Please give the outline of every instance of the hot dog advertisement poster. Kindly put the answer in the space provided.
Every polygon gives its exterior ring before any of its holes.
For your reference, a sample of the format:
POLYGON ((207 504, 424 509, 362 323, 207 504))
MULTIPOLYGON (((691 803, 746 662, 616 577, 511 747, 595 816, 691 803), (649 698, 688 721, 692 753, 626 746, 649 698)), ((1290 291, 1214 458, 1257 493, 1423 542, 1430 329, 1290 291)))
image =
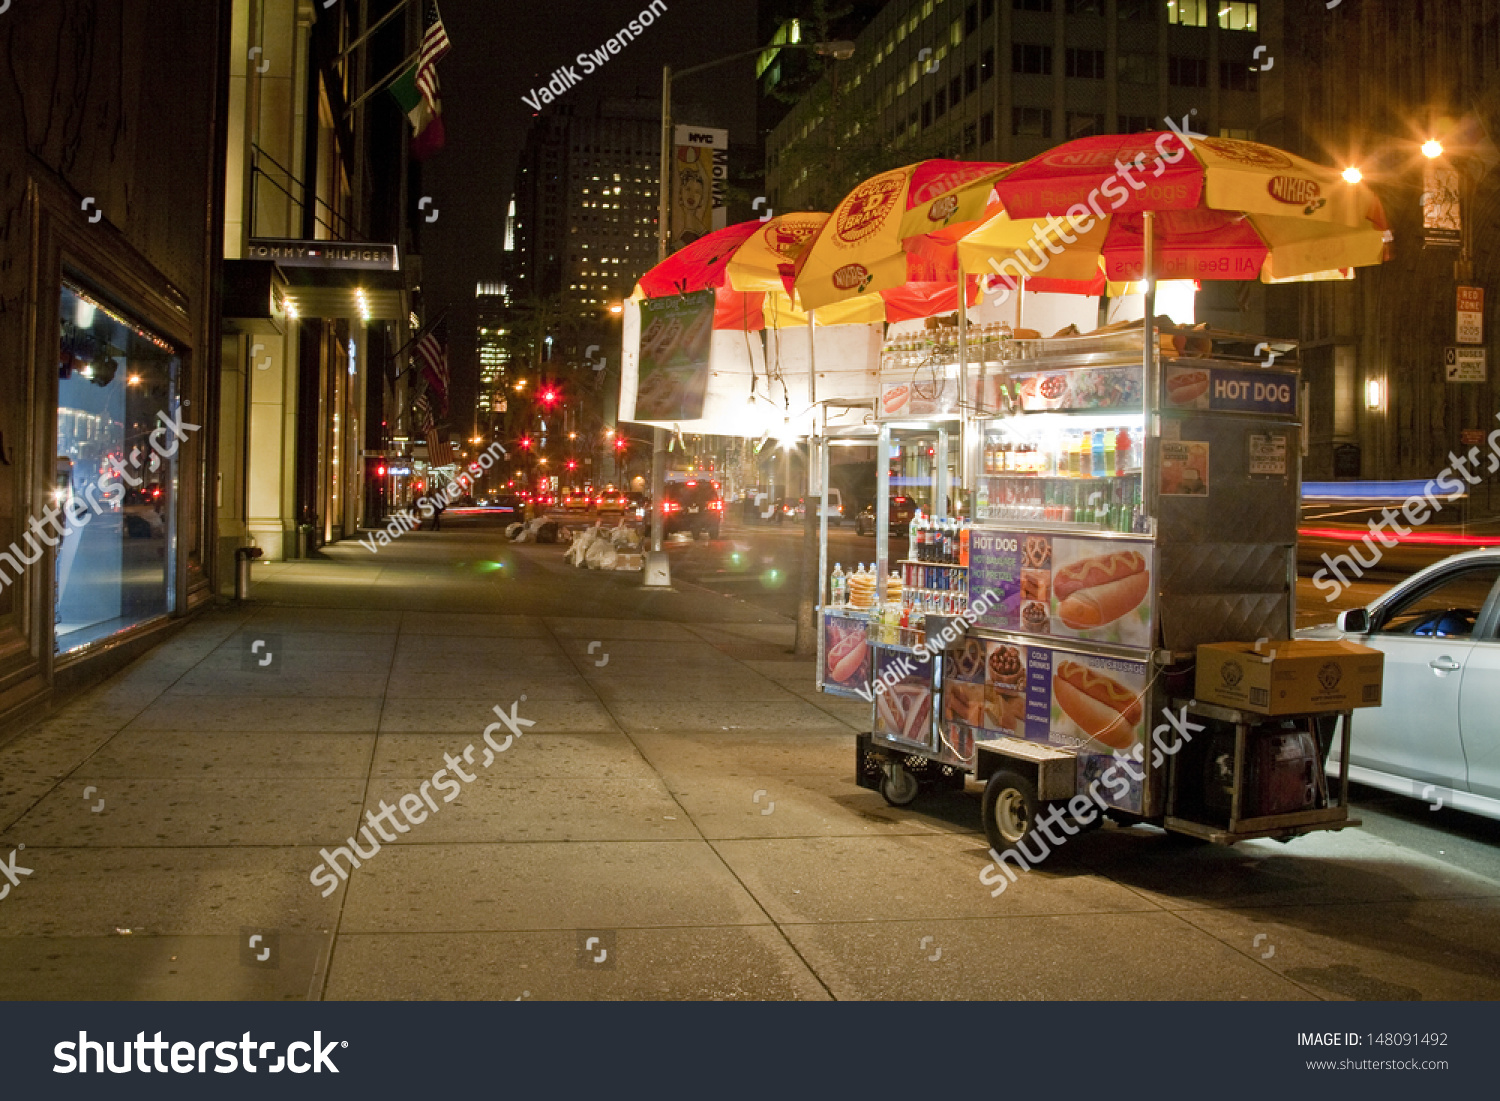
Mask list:
POLYGON ((971 534, 969 592, 994 591, 1000 598, 979 621, 983 626, 1067 639, 1078 639, 1149 649, 1154 638, 1153 599, 1154 552, 1151 542, 1086 535, 1049 535, 976 528, 971 534))
MULTIPOLYGON (((970 637, 950 663, 943 687, 942 729, 952 745, 1006 735, 1077 751, 1080 789, 1085 790, 1084 776, 1096 780, 1115 764, 1115 753, 1129 757, 1145 737, 1144 695, 1150 677, 1147 663, 1049 647, 970 637)), ((1119 768, 1106 783, 1106 800, 1118 809, 1140 812, 1142 780, 1119 768)))
POLYGON ((867 621, 864 617, 833 614, 825 610, 823 617, 823 691, 837 695, 868 700, 872 676, 872 650, 867 641, 867 621))

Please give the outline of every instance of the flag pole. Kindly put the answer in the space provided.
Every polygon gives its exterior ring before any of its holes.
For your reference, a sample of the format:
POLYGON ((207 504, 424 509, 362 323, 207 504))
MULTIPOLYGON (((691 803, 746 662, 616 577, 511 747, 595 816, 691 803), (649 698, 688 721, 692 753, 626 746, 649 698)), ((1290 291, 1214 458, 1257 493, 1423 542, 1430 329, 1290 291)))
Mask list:
POLYGON ((346 109, 343 115, 346 119, 370 97, 386 87, 411 67, 421 57, 421 48, 415 51, 403 62, 379 81, 372 85, 351 104, 346 109))
POLYGON ((348 47, 334 58, 335 63, 343 60, 348 57, 378 30, 397 15, 403 13, 410 4, 412 0, 402 0, 402 2, 394 7, 372 25, 348 47))
MULTIPOLYGON (((451 307, 451 303, 444 306, 435 319, 420 329, 400 348, 390 355, 392 359, 397 359, 445 319, 451 307)), ((412 368, 409 364, 407 368, 399 369, 394 377, 398 380, 404 374, 412 368)))

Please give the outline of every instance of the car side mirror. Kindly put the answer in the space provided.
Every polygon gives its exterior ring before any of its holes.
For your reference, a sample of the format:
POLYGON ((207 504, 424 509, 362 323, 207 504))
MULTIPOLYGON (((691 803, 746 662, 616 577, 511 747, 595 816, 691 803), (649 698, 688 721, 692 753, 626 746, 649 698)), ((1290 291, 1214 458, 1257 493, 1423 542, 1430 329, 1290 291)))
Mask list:
POLYGON ((1336 621, 1338 628, 1342 633, 1360 635, 1369 633, 1371 629, 1371 618, 1367 608, 1357 608, 1340 613, 1336 621))

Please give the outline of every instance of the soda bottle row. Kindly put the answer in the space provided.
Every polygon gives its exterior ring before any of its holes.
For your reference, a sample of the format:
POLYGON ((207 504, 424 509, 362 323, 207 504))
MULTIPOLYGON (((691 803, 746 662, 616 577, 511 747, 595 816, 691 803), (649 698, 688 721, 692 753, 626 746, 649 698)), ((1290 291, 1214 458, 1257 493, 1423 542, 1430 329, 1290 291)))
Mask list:
POLYGON ((968 522, 957 518, 932 518, 924 516, 919 510, 914 516, 909 526, 909 539, 908 558, 915 561, 968 566, 970 532, 968 522))

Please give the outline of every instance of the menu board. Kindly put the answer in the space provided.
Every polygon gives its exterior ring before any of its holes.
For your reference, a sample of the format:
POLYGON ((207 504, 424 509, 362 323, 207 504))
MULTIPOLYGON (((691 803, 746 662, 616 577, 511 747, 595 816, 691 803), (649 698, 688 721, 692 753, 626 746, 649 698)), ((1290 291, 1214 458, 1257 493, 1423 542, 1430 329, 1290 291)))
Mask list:
POLYGON ((1025 412, 1058 411, 1140 411, 1142 407, 1142 366, 1102 366, 1018 375, 1020 405, 1025 412))
POLYGON ((979 620, 988 627, 1045 636, 1094 641, 1148 649, 1154 644, 1152 558, 1151 544, 1087 535, 1047 535, 981 527, 972 530, 970 542, 970 592, 994 591, 999 597, 979 620))
MULTIPOLYGON (((1116 755, 1145 761, 1146 718, 1143 710, 1149 678, 1147 663, 1029 645, 970 638, 954 657, 944 683, 943 726, 945 741, 953 746, 972 745, 972 740, 1006 735, 1073 750, 1078 752, 1080 792, 1117 765, 1116 755)), ((1141 767, 1132 772, 1122 767, 1110 774, 1100 792, 1110 807, 1139 812, 1141 804, 1141 767)))
POLYGON ((909 373, 900 381, 885 380, 881 381, 881 417, 933 416, 953 413, 957 407, 958 384, 955 378, 944 377, 935 371, 924 369, 909 373))

